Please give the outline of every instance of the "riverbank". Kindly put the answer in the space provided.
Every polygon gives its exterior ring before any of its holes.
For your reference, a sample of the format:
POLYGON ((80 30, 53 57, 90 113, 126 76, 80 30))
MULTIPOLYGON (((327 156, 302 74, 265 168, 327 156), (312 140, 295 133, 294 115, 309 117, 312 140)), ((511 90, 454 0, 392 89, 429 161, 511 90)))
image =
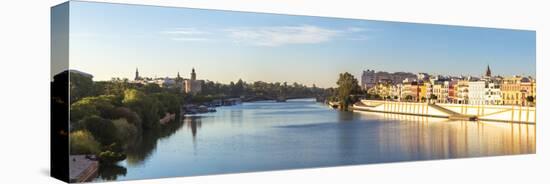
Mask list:
POLYGON ((70 161, 70 173, 69 171, 70 178, 70 182, 77 182, 75 183, 87 182, 92 181, 98 174, 99 162, 95 156, 87 155, 72 155, 69 157, 70 161))
POLYGON ((526 107, 502 105, 480 105, 458 104, 441 104, 437 103, 433 104, 427 103, 405 102, 386 101, 374 100, 361 100, 360 102, 356 103, 352 106, 353 110, 400 114, 423 116, 446 118, 457 120, 476 120, 493 121, 506 122, 525 123, 536 124, 536 107, 526 107))

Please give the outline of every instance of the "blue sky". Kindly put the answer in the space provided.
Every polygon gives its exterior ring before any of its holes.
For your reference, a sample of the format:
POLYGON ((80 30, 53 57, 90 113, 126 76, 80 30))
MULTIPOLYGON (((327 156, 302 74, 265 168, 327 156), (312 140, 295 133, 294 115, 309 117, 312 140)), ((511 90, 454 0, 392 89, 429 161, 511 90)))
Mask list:
POLYGON ((339 72, 350 72, 359 78, 362 70, 370 69, 388 71, 426 72, 432 74, 455 75, 480 75, 489 64, 496 75, 535 75, 535 31, 528 31, 464 27, 346 19, 223 11, 82 2, 71 2, 70 37, 70 68, 94 74, 94 80, 108 80, 112 77, 132 78, 137 66, 142 76, 173 77, 178 73, 187 78, 193 66, 197 71, 198 78, 227 83, 241 79, 247 81, 294 82, 325 87, 334 87, 339 72))

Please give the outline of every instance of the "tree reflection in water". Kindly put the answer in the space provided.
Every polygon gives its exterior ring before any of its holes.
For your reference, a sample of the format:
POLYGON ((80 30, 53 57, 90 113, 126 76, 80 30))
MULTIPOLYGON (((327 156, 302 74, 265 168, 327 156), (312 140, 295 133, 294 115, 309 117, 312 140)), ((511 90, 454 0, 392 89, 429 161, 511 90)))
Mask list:
POLYGON ((101 164, 99 168, 99 173, 98 177, 102 179, 103 180, 111 181, 112 180, 117 180, 118 176, 126 176, 127 170, 125 167, 117 165, 107 164, 101 164))
MULTIPOLYGON (((131 166, 135 166, 142 165, 144 162, 153 152, 156 149, 158 141, 169 137, 179 130, 183 125, 187 118, 181 118, 177 117, 175 121, 173 121, 161 126, 160 128, 152 130, 147 130, 143 131, 141 136, 128 145, 126 163, 131 166)), ((124 176, 127 174, 127 170, 124 166, 116 165, 110 165, 102 164, 99 168, 99 173, 98 178, 102 180, 117 180, 117 176, 124 176)), ((195 127, 195 131, 194 136, 196 133, 196 124, 195 127)))

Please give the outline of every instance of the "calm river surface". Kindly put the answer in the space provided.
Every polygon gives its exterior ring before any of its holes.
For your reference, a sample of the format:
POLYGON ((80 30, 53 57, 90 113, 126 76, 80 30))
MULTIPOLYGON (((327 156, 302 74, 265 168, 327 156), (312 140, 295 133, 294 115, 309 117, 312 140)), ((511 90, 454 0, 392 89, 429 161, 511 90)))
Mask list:
POLYGON ((256 102, 217 108, 217 112, 184 118, 181 122, 175 122, 163 132, 144 137, 140 144, 128 154, 128 159, 115 166, 103 167, 98 180, 124 180, 244 172, 331 166, 406 161, 535 153, 535 125, 487 122, 450 121, 446 119, 361 112, 339 112, 311 99, 298 99, 284 103, 268 102, 256 102))

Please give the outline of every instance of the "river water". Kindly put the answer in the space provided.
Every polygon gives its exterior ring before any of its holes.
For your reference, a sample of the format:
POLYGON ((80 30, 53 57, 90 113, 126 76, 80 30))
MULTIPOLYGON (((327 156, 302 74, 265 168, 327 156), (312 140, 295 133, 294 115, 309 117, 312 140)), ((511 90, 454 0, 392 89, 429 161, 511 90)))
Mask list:
POLYGON ((161 132, 144 136, 139 144, 128 153, 128 159, 115 166, 102 167, 97 181, 110 180, 126 180, 231 173, 347 165, 455 158, 535 153, 535 125, 493 122, 448 121, 448 119, 363 112, 343 112, 332 109, 321 103, 316 103, 314 99, 298 99, 280 103, 269 101, 248 103, 232 106, 217 108, 217 112, 188 117, 178 122, 174 122, 161 132))

